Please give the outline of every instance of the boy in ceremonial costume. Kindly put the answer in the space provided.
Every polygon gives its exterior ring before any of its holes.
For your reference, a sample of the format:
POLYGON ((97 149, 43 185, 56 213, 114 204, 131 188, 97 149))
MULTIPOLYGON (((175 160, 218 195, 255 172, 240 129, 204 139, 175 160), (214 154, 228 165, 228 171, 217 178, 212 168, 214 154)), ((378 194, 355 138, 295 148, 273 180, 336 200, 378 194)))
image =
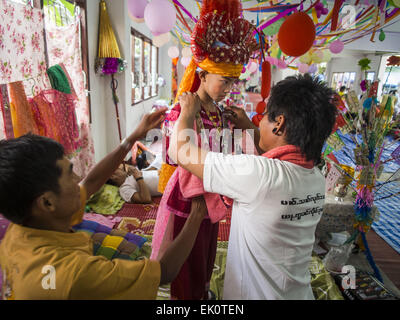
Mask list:
MULTIPOLYGON (((225 98, 240 75, 244 64, 248 64, 251 54, 259 47, 253 35, 254 27, 247 21, 240 18, 241 10, 240 0, 205 0, 200 13, 200 17, 194 28, 191 38, 192 60, 186 69, 177 94, 177 98, 185 91, 197 92, 201 106, 196 114, 194 123, 198 136, 199 145, 207 145, 210 150, 221 150, 220 138, 223 127, 222 113, 216 104, 225 98), (203 130, 210 130, 210 136, 205 138, 198 134, 203 130)), ((208 299, 209 282, 211 278, 216 253, 218 230, 218 221, 224 218, 231 209, 228 199, 214 193, 205 192, 199 179, 174 163, 172 163, 167 155, 161 169, 159 184, 159 191, 164 193, 160 205, 154 230, 152 258, 156 257, 166 249, 174 238, 178 236, 189 215, 192 202, 204 197, 208 214, 201 225, 197 239, 190 255, 177 277, 171 284, 171 299, 208 299)), ((181 106, 177 102, 164 122, 164 150, 168 151, 172 129, 181 111, 181 106)))

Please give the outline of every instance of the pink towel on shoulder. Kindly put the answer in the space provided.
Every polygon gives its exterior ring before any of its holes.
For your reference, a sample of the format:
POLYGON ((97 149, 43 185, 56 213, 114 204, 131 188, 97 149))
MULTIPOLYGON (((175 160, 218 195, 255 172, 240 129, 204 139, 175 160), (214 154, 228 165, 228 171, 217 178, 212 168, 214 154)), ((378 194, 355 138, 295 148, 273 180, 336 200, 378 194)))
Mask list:
POLYGON ((168 247, 173 240, 173 228, 174 214, 185 217, 189 216, 168 205, 169 198, 177 183, 179 182, 180 189, 183 196, 188 199, 203 195, 208 209, 208 216, 213 224, 223 219, 232 209, 231 205, 232 201, 228 198, 213 193, 205 192, 202 180, 192 174, 186 170, 180 167, 178 167, 174 172, 167 185, 160 203, 153 234, 151 259, 157 259, 168 247))
MULTIPOLYGON (((178 167, 179 181, 182 194, 186 198, 191 198, 203 195, 206 202, 209 217, 212 223, 215 223, 221 220, 228 214, 231 209, 230 205, 228 206, 224 204, 223 197, 218 194, 206 192, 203 187, 203 181, 183 168, 178 167)), ((227 204, 229 204, 229 200, 226 200, 227 204)))

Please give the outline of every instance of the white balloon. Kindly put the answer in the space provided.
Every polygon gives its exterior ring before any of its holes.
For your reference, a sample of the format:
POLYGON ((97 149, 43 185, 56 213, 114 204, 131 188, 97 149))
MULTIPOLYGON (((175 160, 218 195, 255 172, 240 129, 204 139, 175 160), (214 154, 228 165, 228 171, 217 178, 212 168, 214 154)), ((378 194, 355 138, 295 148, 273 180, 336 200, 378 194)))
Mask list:
POLYGON ((168 33, 165 33, 158 36, 154 36, 153 39, 153 43, 156 47, 160 47, 169 42, 171 38, 169 31, 168 33))
POLYGON ((179 49, 175 46, 173 46, 168 49, 168 56, 172 59, 177 58, 179 55, 179 49))
POLYGON ((191 60, 191 57, 182 57, 181 60, 181 64, 186 67, 188 66, 191 60))
POLYGON ((182 50, 182 57, 190 57, 192 56, 192 52, 190 48, 191 47, 184 47, 182 50))
POLYGON ((144 22, 144 18, 136 18, 130 15, 130 18, 134 21, 138 23, 143 23, 144 22))

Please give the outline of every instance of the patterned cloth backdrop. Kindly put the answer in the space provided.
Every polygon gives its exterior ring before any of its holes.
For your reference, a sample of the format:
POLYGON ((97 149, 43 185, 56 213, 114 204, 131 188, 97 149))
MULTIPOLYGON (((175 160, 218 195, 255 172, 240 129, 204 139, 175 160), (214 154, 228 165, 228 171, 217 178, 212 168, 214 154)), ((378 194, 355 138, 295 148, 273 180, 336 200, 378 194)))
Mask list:
POLYGON ((65 26, 57 26, 51 21, 46 18, 46 37, 49 63, 49 67, 58 64, 63 63, 71 79, 78 98, 76 113, 80 132, 80 147, 73 155, 71 160, 74 165, 74 169, 77 174, 82 177, 86 176, 88 172, 94 164, 94 147, 90 129, 89 116, 89 108, 86 97, 83 71, 82 66, 80 38, 80 20, 78 15, 76 20, 73 24, 65 26))
POLYGON ((20 81, 37 76, 46 72, 43 35, 43 25, 42 10, 4 0, 0 0, 0 84, 20 81))

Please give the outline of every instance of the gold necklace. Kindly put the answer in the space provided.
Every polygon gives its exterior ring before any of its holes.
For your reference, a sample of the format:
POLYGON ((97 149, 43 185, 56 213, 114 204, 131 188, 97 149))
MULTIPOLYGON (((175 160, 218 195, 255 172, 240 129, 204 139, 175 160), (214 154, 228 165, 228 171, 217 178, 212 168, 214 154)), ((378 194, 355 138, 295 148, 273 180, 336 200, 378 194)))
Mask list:
MULTIPOLYGON (((220 113, 219 115, 218 109, 216 110, 217 116, 212 116, 210 112, 204 108, 203 108, 205 112, 206 113, 208 118, 212 123, 213 127, 219 130, 220 130, 222 125, 221 120, 220 113), (217 119, 217 121, 213 121, 216 119, 217 119)), ((204 122, 203 124, 203 129, 204 127, 204 122)))

